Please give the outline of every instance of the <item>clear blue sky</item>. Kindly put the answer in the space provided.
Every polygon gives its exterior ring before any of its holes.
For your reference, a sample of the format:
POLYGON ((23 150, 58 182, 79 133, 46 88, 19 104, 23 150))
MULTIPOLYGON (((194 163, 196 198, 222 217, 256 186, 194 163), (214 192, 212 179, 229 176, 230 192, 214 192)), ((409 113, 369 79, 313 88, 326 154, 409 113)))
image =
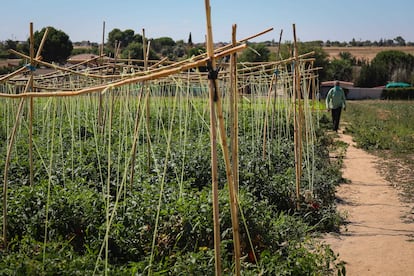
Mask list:
MULTIPOLYGON (((293 40, 292 23, 296 24, 297 39, 301 41, 320 40, 342 41, 359 40, 369 40, 392 39, 400 35, 407 41, 414 42, 414 1, 410 0, 283 0, 210 0, 212 12, 213 37, 215 42, 229 42, 231 38, 231 25, 237 23, 237 38, 241 39, 271 27, 274 31, 255 40, 255 41, 274 40, 278 41, 280 30, 283 30, 282 41, 293 40)), ((29 34, 29 23, 33 22, 35 31, 47 26, 52 26, 65 32, 73 42, 88 40, 94 42, 101 42, 103 20, 106 24, 106 35, 114 28, 131 29, 141 34, 144 27, 148 39, 167 36, 177 40, 187 40, 191 31, 193 42, 203 42, 206 31, 205 0, 120 0, 116 1, 98 0, 22 0, 15 1, 2 0, 0 6, 0 41, 9 39, 26 40, 29 34)))

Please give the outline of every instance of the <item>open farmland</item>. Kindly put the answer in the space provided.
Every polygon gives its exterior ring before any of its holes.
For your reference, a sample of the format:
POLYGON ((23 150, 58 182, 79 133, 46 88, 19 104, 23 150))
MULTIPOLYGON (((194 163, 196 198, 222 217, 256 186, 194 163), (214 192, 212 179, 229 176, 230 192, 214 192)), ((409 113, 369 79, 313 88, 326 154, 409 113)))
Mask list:
POLYGON ((323 50, 328 54, 330 59, 337 58, 338 60, 340 52, 348 52, 357 59, 371 61, 379 52, 384 51, 392 50, 401 51, 408 54, 414 55, 414 46, 403 46, 381 47, 377 47, 371 46, 373 47, 323 47, 323 50))

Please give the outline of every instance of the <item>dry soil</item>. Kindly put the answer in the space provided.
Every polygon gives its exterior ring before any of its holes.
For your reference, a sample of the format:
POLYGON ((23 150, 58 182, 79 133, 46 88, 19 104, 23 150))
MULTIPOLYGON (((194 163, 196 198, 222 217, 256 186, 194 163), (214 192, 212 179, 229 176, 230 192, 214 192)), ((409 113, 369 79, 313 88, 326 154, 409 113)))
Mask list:
POLYGON ((347 224, 341 229, 340 234, 329 234, 324 239, 336 253, 340 254, 340 259, 346 262, 347 275, 352 276, 378 275, 403 276, 414 275, 414 224, 405 222, 403 218, 411 212, 410 206, 401 202, 395 189, 381 176, 375 165, 379 160, 375 156, 371 155, 360 149, 356 148, 351 136, 339 134, 339 139, 349 144, 344 161, 343 176, 350 183, 344 183, 337 189, 338 207, 340 211, 347 215, 347 224))

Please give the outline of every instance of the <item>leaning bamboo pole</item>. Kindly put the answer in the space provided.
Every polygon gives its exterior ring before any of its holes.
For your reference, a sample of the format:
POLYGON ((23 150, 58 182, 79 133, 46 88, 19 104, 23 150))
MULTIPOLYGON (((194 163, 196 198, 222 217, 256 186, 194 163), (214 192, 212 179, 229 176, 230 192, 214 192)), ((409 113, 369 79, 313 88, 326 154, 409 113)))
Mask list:
MULTIPOLYGON (((34 54, 34 43, 33 28, 33 24, 31 21, 30 26, 30 72, 29 83, 30 91, 34 93, 34 69, 35 65, 34 59, 41 59, 41 54, 49 29, 50 28, 46 28, 40 44, 37 52, 35 57, 34 54)), ((29 97, 29 144, 29 181, 31 187, 34 183, 34 175, 33 152, 33 110, 34 108, 33 97, 29 97)))
POLYGON ((18 126, 20 121, 20 116, 22 112, 23 106, 25 100, 23 97, 20 101, 16 114, 16 119, 10 137, 8 145, 6 157, 4 170, 3 187, 3 242, 4 248, 7 248, 8 241, 7 238, 7 204, 8 182, 8 171, 11 155, 11 153, 18 126))
MULTIPOLYGON (((268 120, 269 112, 271 97, 271 93, 273 89, 273 85, 276 80, 276 73, 273 74, 269 84, 268 93, 266 102, 264 119, 263 128, 263 134, 262 153, 262 159, 265 160, 266 158, 267 134, 268 126, 268 120)), ((274 93, 276 94, 276 90, 274 93)))
MULTIPOLYGON (((25 98, 21 98, 16 114, 16 120, 14 124, 13 129, 10 136, 9 143, 7 149, 6 158, 4 167, 3 188, 3 243, 6 249, 7 247, 7 199, 8 177, 8 172, 12 149, 16 135, 17 129, 18 128, 25 98)), ((46 36, 47 36, 48 29, 46 29, 41 42, 35 59, 34 55, 33 23, 30 23, 30 67, 31 73, 29 81, 27 82, 23 93, 27 93, 30 88, 33 92, 33 69, 35 65, 35 61, 36 60, 40 59, 40 54, 42 50, 46 36)), ((33 97, 29 97, 30 102, 29 109, 29 148, 30 170, 30 185, 33 185, 33 154, 32 150, 33 144, 32 145, 33 107, 33 97)))
MULTIPOLYGON (((210 105, 214 105, 216 107, 221 143, 225 165, 227 179, 229 188, 230 206, 233 234, 235 268, 235 275, 240 276, 240 248, 239 231, 238 218, 237 195, 235 194, 233 173, 231 167, 228 146, 227 147, 226 129, 223 114, 221 99, 217 84, 217 79, 218 71, 216 68, 216 62, 214 56, 213 38, 211 20, 211 9, 209 0, 205 0, 207 24, 207 54, 210 60, 208 65, 209 69, 210 89, 210 105)), ((216 131, 214 126, 213 131, 216 131)))

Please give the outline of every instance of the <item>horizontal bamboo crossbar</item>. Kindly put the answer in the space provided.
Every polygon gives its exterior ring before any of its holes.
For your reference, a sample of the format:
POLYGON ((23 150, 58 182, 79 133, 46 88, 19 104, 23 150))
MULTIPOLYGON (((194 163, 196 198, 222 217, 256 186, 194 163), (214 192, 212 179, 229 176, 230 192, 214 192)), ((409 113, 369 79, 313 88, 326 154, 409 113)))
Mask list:
MULTIPOLYGON (((69 92, 65 91, 51 92, 31 92, 19 94, 12 94, 0 93, 0 97, 7 98, 14 98, 37 97, 59 97, 76 96, 91 93, 98 92, 102 92, 121 86, 131 84, 138 83, 146 81, 153 80, 165 77, 193 68, 205 65, 210 58, 206 57, 198 61, 185 64, 173 68, 136 77, 127 78, 117 82, 97 86, 69 92)), ((245 43, 227 50, 223 51, 214 55, 215 58, 220 58, 242 50, 248 46, 245 43)))

